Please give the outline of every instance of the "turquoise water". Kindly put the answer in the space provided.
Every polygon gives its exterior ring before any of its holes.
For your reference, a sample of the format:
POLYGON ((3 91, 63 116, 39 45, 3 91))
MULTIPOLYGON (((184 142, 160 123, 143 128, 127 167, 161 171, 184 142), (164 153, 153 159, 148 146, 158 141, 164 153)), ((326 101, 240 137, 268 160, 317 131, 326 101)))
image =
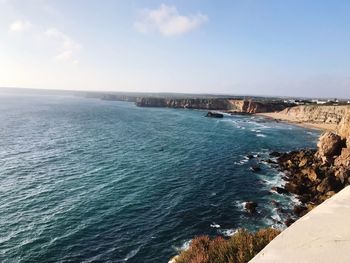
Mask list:
POLYGON ((317 132, 280 123, 268 122, 261 118, 248 116, 236 116, 219 119, 205 118, 203 111, 156 108, 139 108, 130 103, 70 97, 3 95, 0 99, 0 261, 5 262, 165 262, 192 238, 198 234, 230 235, 239 227, 246 227, 253 230, 264 226, 273 225, 280 227, 292 205, 293 198, 281 196, 270 192, 271 186, 283 183, 277 170, 261 163, 262 172, 254 173, 249 169, 254 163, 267 157, 271 150, 283 151, 315 146, 317 132), (249 200, 258 202, 258 212, 253 216, 243 211, 243 202, 249 200), (271 200, 278 200, 283 206, 282 212, 272 207, 271 200), (255 154, 261 157, 250 160, 246 159, 247 154, 255 154))

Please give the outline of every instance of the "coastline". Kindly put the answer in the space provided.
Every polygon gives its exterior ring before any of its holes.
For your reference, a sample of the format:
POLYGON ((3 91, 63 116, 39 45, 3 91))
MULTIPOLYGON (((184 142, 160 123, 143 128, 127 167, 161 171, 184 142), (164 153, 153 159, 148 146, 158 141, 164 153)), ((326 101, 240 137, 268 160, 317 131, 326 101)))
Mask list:
POLYGON ((277 121, 279 122, 283 122, 299 126, 304 128, 308 128, 313 129, 324 131, 336 131, 337 127, 337 124, 331 123, 323 123, 305 122, 301 121, 296 118, 294 118, 285 114, 283 114, 279 112, 270 112, 268 113, 256 113, 255 115, 264 117, 268 119, 277 121))
MULTIPOLYGON (((274 188, 278 194, 285 195, 294 195, 299 202, 295 204, 293 209, 285 223, 286 229, 277 237, 272 246, 273 248, 278 247, 283 253, 273 251, 273 257, 277 254, 282 255, 287 252, 293 254, 295 251, 295 247, 300 241, 300 237, 288 240, 295 246, 289 251, 283 251, 283 244, 280 240, 284 233, 291 233, 295 236, 298 231, 292 231, 298 225, 303 225, 302 218, 307 214, 313 215, 316 211, 323 210, 318 206, 328 199, 332 202, 332 196, 339 198, 338 192, 350 185, 350 138, 339 132, 339 120, 325 118, 324 122, 313 122, 309 117, 302 120, 284 113, 278 112, 272 113, 255 113, 254 115, 263 117, 271 121, 283 122, 302 127, 321 131, 325 132, 319 138, 317 148, 313 150, 305 149, 282 153, 271 153, 270 156, 276 155, 279 169, 283 174, 282 178, 285 182, 285 185, 281 187, 275 186, 274 188)), ((327 235, 320 233, 319 238, 326 241, 333 240, 334 235, 327 235)), ((330 220, 324 220, 320 223, 330 225, 330 220)), ((305 255, 319 250, 317 246, 314 251, 308 250, 305 255)), ((309 236, 320 232, 314 231, 309 231, 309 236)), ((271 257, 264 257, 266 262, 270 262, 271 257)), ((261 251, 259 260, 265 253, 261 251)), ((271 252, 271 247, 266 251, 271 252)), ((173 262, 178 262, 175 257, 173 262)), ((334 246, 333 251, 338 250, 334 246)))

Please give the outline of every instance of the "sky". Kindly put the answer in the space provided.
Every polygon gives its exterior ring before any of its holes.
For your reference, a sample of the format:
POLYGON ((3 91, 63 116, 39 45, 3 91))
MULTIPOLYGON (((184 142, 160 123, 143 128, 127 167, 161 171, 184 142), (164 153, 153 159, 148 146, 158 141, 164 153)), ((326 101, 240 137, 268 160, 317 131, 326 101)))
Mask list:
POLYGON ((0 0, 0 87, 7 87, 109 91, 166 92, 294 96, 350 98, 350 0, 219 0, 175 0, 171 1, 143 0, 8 0, 0 0))

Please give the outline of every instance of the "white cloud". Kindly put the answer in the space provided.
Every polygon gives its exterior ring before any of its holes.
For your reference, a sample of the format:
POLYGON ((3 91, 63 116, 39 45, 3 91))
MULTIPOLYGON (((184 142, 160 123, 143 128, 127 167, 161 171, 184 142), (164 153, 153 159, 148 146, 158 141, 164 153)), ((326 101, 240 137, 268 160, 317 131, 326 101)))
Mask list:
POLYGON ((68 61, 72 59, 73 53, 71 50, 68 50, 64 51, 56 56, 55 57, 56 60, 61 61, 68 61))
POLYGON ((66 49, 80 50, 81 49, 81 45, 77 43, 67 35, 55 28, 48 28, 45 33, 48 37, 56 40, 59 41, 63 48, 66 49))
POLYGON ((145 34, 153 32, 158 32, 164 36, 173 36, 183 34, 191 31, 199 27, 208 20, 207 16, 200 13, 193 15, 185 16, 180 14, 175 6, 170 6, 163 4, 157 9, 145 9, 140 11, 140 16, 139 20, 134 23, 135 28, 140 32, 145 34))
POLYGON ((21 32, 28 31, 31 27, 31 23, 27 21, 17 20, 18 21, 14 21, 9 27, 10 31, 15 32, 21 32))
MULTIPOLYGON (((27 41, 32 41, 34 40, 42 46, 43 48, 46 47, 53 52, 57 54, 53 57, 55 61, 64 61, 69 62, 76 65, 78 64, 78 56, 82 46, 72 38, 63 32, 54 27, 44 30, 44 27, 39 25, 30 23, 29 21, 21 20, 15 20, 9 27, 9 31, 18 33, 26 31, 30 31, 30 34, 26 34, 27 41)), ((22 41, 26 41, 23 38, 22 41)))
POLYGON ((78 60, 75 58, 77 53, 82 49, 81 45, 73 40, 73 39, 64 33, 55 28, 50 28, 45 31, 45 35, 49 38, 54 40, 55 41, 59 44, 61 50, 59 54, 55 56, 55 60, 60 61, 69 61, 73 63, 74 64, 78 64, 78 60))

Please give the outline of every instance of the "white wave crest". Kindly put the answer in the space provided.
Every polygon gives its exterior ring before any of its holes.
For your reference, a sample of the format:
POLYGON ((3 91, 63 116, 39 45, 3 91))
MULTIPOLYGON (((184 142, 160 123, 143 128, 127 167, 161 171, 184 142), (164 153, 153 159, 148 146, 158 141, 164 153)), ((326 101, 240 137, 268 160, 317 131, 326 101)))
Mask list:
POLYGON ((211 224, 210 223, 210 227, 214 228, 218 228, 222 227, 218 224, 214 222, 211 224))

